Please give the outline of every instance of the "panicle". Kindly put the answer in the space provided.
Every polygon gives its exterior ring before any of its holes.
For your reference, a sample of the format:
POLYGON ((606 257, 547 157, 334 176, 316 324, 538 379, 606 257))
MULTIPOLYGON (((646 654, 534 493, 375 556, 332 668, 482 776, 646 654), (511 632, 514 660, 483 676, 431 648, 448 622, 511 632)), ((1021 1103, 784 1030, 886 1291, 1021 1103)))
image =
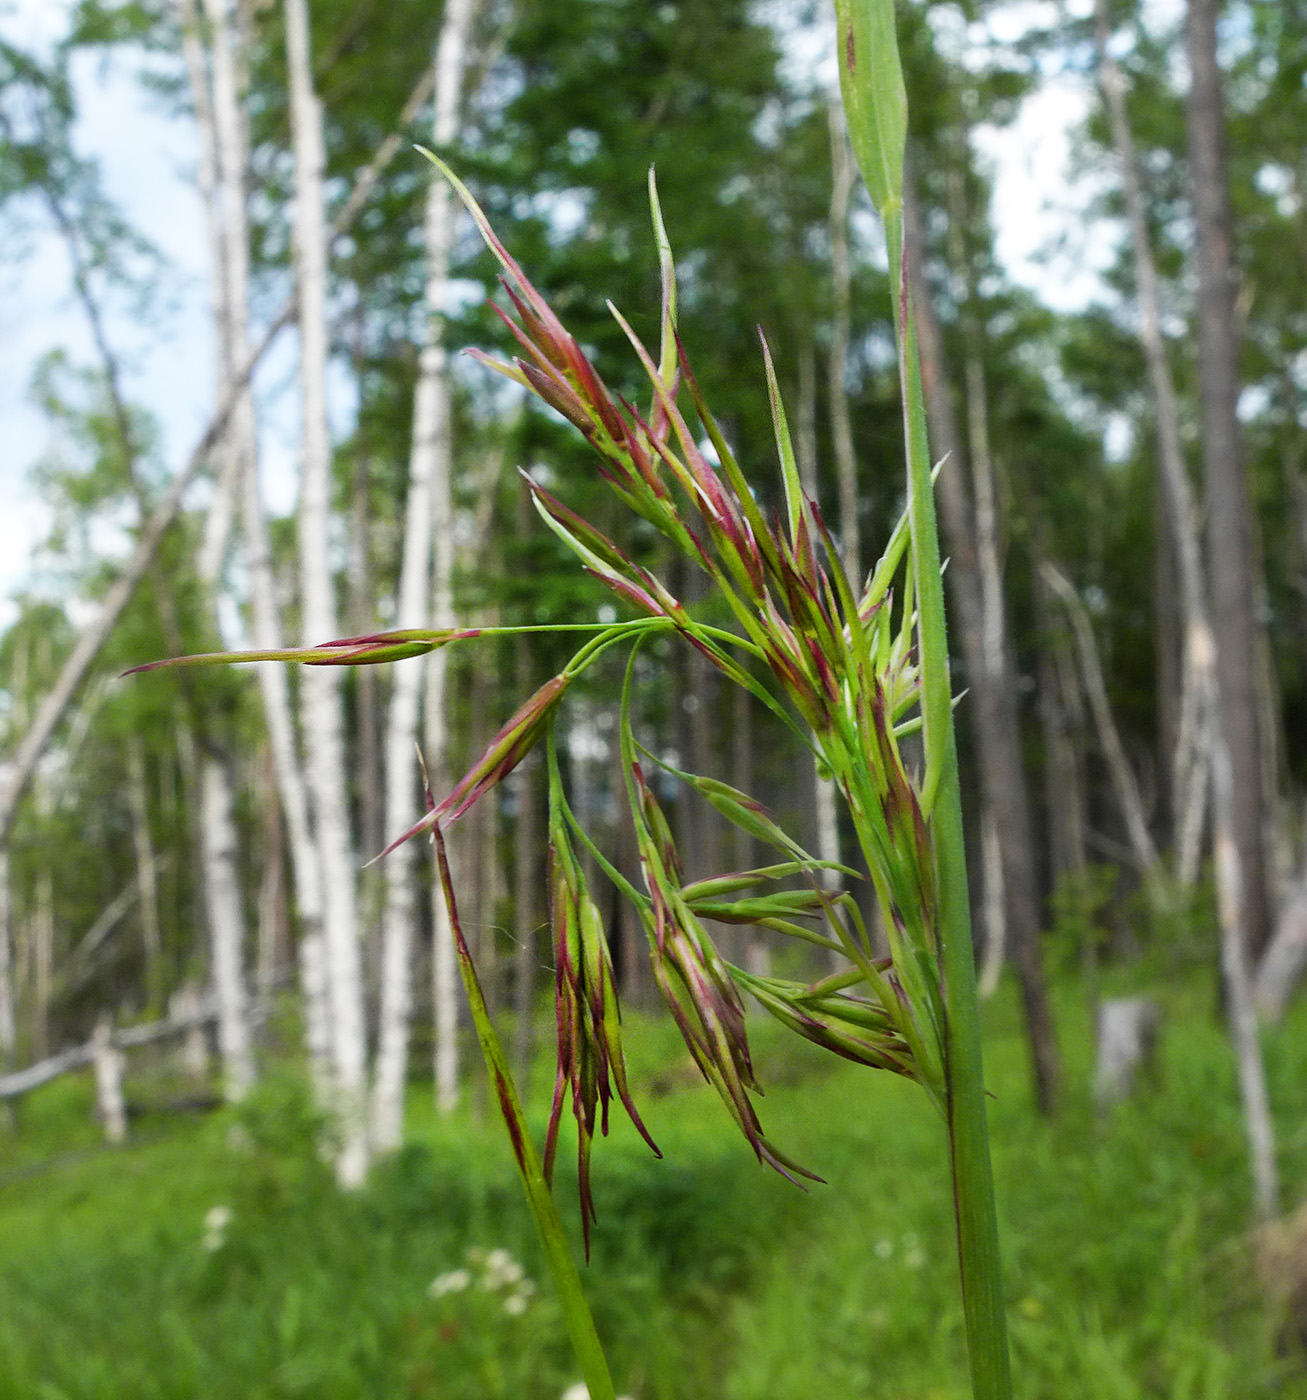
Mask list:
POLYGON ((629 1088, 620 1028, 620 1010, 613 967, 602 920, 570 841, 564 816, 551 802, 549 865, 550 911, 555 962, 556 1078, 544 1156, 545 1179, 551 1183, 564 1102, 569 1096, 578 1136, 578 1176, 582 1223, 587 1259, 590 1251, 590 1226, 596 1217, 591 1186, 590 1157, 596 1122, 603 1136, 608 1133, 608 1109, 615 1091, 634 1125, 656 1156, 662 1156, 636 1109, 629 1088))
POLYGON ((552 678, 539 688, 500 729, 477 760, 447 796, 433 806, 422 818, 388 846, 377 859, 383 857, 408 840, 441 824, 459 819, 483 796, 507 777, 542 738, 572 678, 565 672, 552 678))

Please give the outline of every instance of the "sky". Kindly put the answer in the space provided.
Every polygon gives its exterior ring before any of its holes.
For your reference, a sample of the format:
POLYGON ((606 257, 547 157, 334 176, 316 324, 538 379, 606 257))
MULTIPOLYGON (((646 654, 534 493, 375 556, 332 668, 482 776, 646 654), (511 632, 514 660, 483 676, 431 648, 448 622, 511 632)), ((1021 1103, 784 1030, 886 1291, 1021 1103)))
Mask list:
MULTIPOLYGON (((162 458, 173 469, 184 461, 205 425, 214 399, 214 361, 207 300, 208 268, 200 206, 193 182, 197 145, 192 123, 139 83, 140 58, 81 55, 73 72, 81 111, 75 137, 79 153, 100 163, 105 190, 134 226, 145 231, 163 257, 154 297, 163 314, 142 318, 125 307, 113 308, 107 331, 125 364, 128 395, 151 410, 160 426, 162 458)), ((1084 217, 1096 190, 1090 182, 1069 179, 1071 136, 1088 111, 1091 96, 1083 75, 1049 70, 1011 127, 977 130, 975 144, 993 168, 997 254, 1009 275, 1061 311, 1084 307, 1103 291, 1099 274, 1110 260, 1119 231, 1084 217)), ((29 396, 33 369, 43 356, 60 347, 82 364, 94 359, 85 320, 69 294, 68 260, 50 231, 34 219, 26 238, 0 238, 0 627, 13 620, 17 590, 41 587, 41 562, 36 550, 50 519, 31 482, 32 468, 52 449, 51 429, 29 396)), ((296 424, 293 339, 286 336, 255 380, 262 406, 267 505, 280 515, 293 509, 296 424)), ((46 50, 65 28, 69 0, 0 0, 0 35, 26 49, 46 50)), ((1007 6, 987 36, 990 42, 1012 42, 1031 24, 1055 20, 1059 6, 1050 0, 1023 0, 1007 6)), ((828 37, 810 32, 786 38, 792 63, 834 71, 828 37)), ((353 403, 343 375, 332 387, 332 418, 337 431, 345 431, 353 403)), ((1146 0, 1145 14, 1156 25, 1175 20, 1183 0, 1146 0)), ((1067 0, 1067 11, 1083 15, 1091 0, 1067 0)), ((977 29, 967 38, 981 42, 987 37, 977 29)))

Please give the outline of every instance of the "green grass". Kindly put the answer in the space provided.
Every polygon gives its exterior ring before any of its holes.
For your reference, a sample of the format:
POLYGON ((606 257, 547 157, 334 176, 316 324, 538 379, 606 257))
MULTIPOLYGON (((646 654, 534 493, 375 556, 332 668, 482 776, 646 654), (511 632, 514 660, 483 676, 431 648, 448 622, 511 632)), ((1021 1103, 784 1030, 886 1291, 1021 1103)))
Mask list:
MULTIPOLYGON (((274 1077, 245 1112, 197 1118, 144 1115, 124 1150, 101 1149, 89 1121, 89 1083, 73 1078, 32 1096, 15 1134, 0 1139, 0 1400, 431 1397, 435 1400, 553 1400, 576 1378, 501 1127, 475 1103, 449 1123, 434 1122, 424 1087, 414 1088, 412 1142, 352 1197, 341 1197, 311 1145, 314 1121, 294 1080, 274 1077), (539 1287, 520 1314, 478 1285, 434 1299, 426 1291, 435 1276, 466 1266, 470 1248, 506 1248, 539 1287), (218 1249, 205 1249, 205 1213, 219 1204, 232 1212, 218 1249)), ((666 1026, 631 1017, 628 1037, 641 1108, 667 1159, 655 1161, 623 1121, 597 1150, 595 1258, 586 1278, 621 1387, 638 1400, 855 1400, 951 1400, 967 1393, 942 1128, 911 1085, 836 1065, 757 1026, 767 1133, 830 1182, 805 1195, 756 1166, 710 1091, 695 1084, 666 1026)), ((1089 1026, 1078 988, 1064 987, 1058 1011, 1074 1090, 1057 1123, 1039 1123, 1031 1111, 1015 1002, 1003 996, 987 1010, 986 1036, 996 1163, 1019 1396, 1191 1400, 1307 1396, 1302 1360, 1278 1357, 1242 1242, 1250 1201, 1232 1063, 1214 1016, 1211 986, 1192 983, 1170 993, 1159 1082, 1100 1121, 1088 1105, 1089 1026)), ((1307 1008, 1302 1008, 1266 1045, 1292 1198, 1307 1182, 1307 1008)), ((565 1143, 558 1186, 569 1223, 576 1215, 565 1143)), ((542 1130, 549 1073, 537 1068, 531 1114, 542 1130)))

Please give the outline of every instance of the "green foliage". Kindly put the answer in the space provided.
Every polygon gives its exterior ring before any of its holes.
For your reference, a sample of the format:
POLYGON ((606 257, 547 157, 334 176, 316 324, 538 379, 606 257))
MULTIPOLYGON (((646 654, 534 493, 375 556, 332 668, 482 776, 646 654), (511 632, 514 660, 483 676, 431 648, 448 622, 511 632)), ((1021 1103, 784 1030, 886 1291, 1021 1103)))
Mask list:
MULTIPOLYGON (((415 1139, 353 1196, 338 1193, 315 1149, 314 1120, 304 1088, 277 1077, 247 1108, 199 1123, 155 1115, 136 1120, 126 1149, 96 1146, 87 1079, 52 1084, 25 1105, 21 1137, 3 1140, 0 1204, 0 1398, 118 1400, 126 1394, 146 1400, 394 1400, 555 1400, 575 1378, 556 1309, 540 1286, 520 1315, 503 1308, 515 1285, 479 1289, 489 1250, 503 1249, 538 1286, 544 1266, 498 1124, 463 1115, 437 1127, 414 1100, 415 1139), (464 1268, 470 1284, 431 1297, 432 1281, 464 1268), (231 1213, 216 1231, 205 1220, 216 1205, 231 1213)), ((618 1124, 595 1185, 598 1213, 587 1285, 623 1391, 638 1400, 882 1400, 961 1400, 962 1315, 951 1279, 953 1240, 937 1117, 905 1083, 836 1066, 758 1025, 756 1045, 776 1133, 807 1142, 828 1185, 804 1195, 762 1172, 734 1141, 709 1089, 683 1074, 670 1028, 627 1015, 628 1068, 667 1162, 653 1161, 631 1127, 618 1124)), ((1277 1354, 1239 1236, 1248 1214, 1234 1067, 1205 982, 1147 988, 1166 1007, 1158 1083, 1099 1120, 1087 1094, 1092 1052, 1082 987, 1062 981, 1058 1007, 1072 1088, 1060 1122, 1038 1121, 1029 1103, 1016 997, 1001 996, 986 1026, 996 1164, 1008 1252, 1008 1291, 1021 1400, 1109 1396, 1132 1400, 1301 1400, 1307 1393, 1303 1358, 1277 1354)), ((1300 1006, 1266 1047, 1290 1183, 1307 1186, 1307 1008, 1300 1006)), ((548 1106, 540 1098, 527 1111, 538 1132, 548 1106)))

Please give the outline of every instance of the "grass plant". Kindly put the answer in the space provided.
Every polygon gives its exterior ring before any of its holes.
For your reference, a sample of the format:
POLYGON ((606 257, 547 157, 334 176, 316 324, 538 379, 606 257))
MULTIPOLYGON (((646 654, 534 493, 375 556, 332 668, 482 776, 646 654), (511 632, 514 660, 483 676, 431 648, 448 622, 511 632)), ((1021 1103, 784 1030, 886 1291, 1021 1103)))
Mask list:
MULTIPOLYGON (((586 850, 632 907, 646 932, 655 979, 687 1049, 759 1160, 794 1182, 820 1179, 765 1132, 754 1101, 760 1089, 743 997, 747 994, 783 1026, 839 1057, 913 1081, 946 1122, 966 1333, 976 1400, 1007 1400, 1011 1387, 983 1083, 944 608, 922 385, 903 247, 903 169, 907 116, 892 0, 836 0, 841 81, 854 149, 885 227, 892 266, 906 447, 907 511, 868 579, 849 579, 816 502, 805 495, 769 348, 762 342, 784 506, 771 518, 713 415, 678 334, 677 274, 651 171, 649 193, 662 279, 659 347, 647 349, 618 308, 609 307, 649 380, 647 412, 608 390, 585 353, 494 232, 469 190, 437 156, 430 157, 462 199, 499 264, 511 313, 499 312, 521 351, 512 364, 470 353, 558 412, 586 438, 612 494, 706 579, 707 604, 686 608, 665 582, 536 481, 526 481, 543 521, 637 617, 597 629, 563 670, 526 699, 456 786, 399 840, 431 833, 476 1031, 591 1400, 615 1400, 616 1391, 550 1189, 565 1112, 570 1106, 585 1253, 597 1218, 590 1152, 615 1099, 656 1154, 629 1088, 615 982, 599 905, 577 850, 586 850), (631 696, 642 647, 653 634, 671 634, 699 652, 727 681, 745 688, 792 730, 842 796, 873 886, 890 954, 878 957, 854 896, 828 879, 856 874, 807 853, 753 797, 709 776, 672 770, 700 798, 775 854, 771 864, 687 883, 672 829, 649 773, 668 764, 640 741, 631 696), (540 743, 550 750, 550 907, 556 975, 557 1074, 544 1152, 538 1157, 461 928, 442 835, 540 743), (644 886, 638 889, 605 858, 570 809, 552 752, 555 718, 573 683, 614 648, 628 651, 620 721, 620 761, 644 886), (812 983, 759 975, 725 961, 708 924, 760 924, 838 955, 840 969, 812 983), (924 761, 919 774, 905 760, 900 741, 920 731, 924 761), (731 626, 709 626, 710 607, 731 626)), ((370 664, 471 640, 475 633, 407 631, 258 656, 328 664, 370 664)))

